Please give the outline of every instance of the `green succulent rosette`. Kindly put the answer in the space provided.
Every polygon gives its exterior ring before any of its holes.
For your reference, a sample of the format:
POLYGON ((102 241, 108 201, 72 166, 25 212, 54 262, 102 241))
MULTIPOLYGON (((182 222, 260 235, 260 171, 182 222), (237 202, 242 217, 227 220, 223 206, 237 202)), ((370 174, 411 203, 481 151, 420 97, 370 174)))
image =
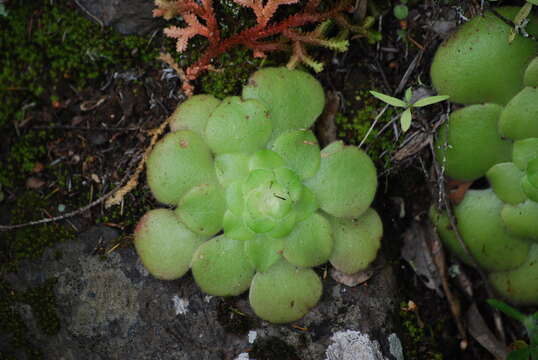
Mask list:
POLYGON ((340 271, 351 274, 365 269, 376 258, 382 234, 382 225, 378 215, 370 206, 377 187, 376 170, 370 158, 358 148, 335 142, 322 149, 310 128, 324 108, 325 98, 321 85, 309 74, 284 68, 266 68, 253 74, 240 97, 236 96, 220 100, 208 95, 197 95, 182 103, 174 113, 170 133, 157 143, 148 158, 147 177, 150 188, 157 200, 175 208, 152 210, 143 217, 135 233, 135 247, 145 267, 155 276, 162 279, 177 279, 191 269, 196 282, 205 293, 218 296, 235 296, 249 290, 250 304, 257 315, 266 320, 278 323, 295 321, 305 315, 321 299, 322 281, 312 268, 330 261, 340 271))
MULTIPOLYGON (((447 215, 432 207, 430 215, 444 244, 464 262, 471 264, 470 254, 477 264, 489 273, 490 282, 500 295, 515 303, 538 305, 537 247, 538 243, 538 89, 538 42, 518 35, 510 42, 510 27, 490 11, 481 16, 477 16, 459 28, 437 51, 431 70, 432 82, 440 94, 447 95, 455 102, 468 105, 453 112, 438 134, 436 141, 436 158, 450 178, 470 182, 486 177, 490 188, 467 191, 464 198, 454 209, 459 231, 470 253, 463 249, 449 223, 447 215), (491 72, 500 75, 491 77, 491 72)), ((538 19, 531 14, 526 30, 534 36, 538 35, 538 19)), ((513 7, 497 8, 499 13, 512 19, 519 9, 513 7)))

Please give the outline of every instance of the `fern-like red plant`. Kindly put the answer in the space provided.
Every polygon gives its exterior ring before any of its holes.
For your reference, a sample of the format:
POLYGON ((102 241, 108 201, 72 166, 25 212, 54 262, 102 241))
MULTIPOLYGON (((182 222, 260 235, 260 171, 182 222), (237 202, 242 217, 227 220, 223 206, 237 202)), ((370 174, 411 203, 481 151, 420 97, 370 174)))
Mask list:
MULTIPOLYGON (((332 20, 341 25, 349 24, 344 19, 344 12, 350 8, 348 0, 342 0, 326 11, 319 11, 320 0, 305 0, 305 5, 301 11, 279 21, 273 19, 275 13, 281 5, 297 4, 302 0, 233 0, 236 4, 252 9, 256 18, 256 25, 223 39, 216 18, 212 0, 155 0, 156 7, 154 11, 154 16, 159 16, 169 20, 176 16, 182 17, 187 26, 183 27, 172 26, 165 29, 165 35, 177 39, 177 51, 182 52, 186 50, 190 40, 197 35, 207 38, 209 44, 199 59, 185 70, 185 79, 183 85, 183 89, 187 95, 192 95, 193 89, 191 82, 209 68, 212 60, 236 46, 244 46, 252 50, 255 57, 264 57, 268 51, 291 50, 292 54, 288 66, 291 68, 301 62, 311 67, 316 71, 321 71, 323 67, 322 63, 316 61, 308 55, 305 45, 323 46, 339 51, 345 51, 349 45, 344 35, 333 38, 325 38, 328 23, 332 20), (315 31, 307 32, 302 31, 301 27, 310 24, 319 24, 315 31)), ((357 27, 364 30, 366 35, 366 29, 357 27)))

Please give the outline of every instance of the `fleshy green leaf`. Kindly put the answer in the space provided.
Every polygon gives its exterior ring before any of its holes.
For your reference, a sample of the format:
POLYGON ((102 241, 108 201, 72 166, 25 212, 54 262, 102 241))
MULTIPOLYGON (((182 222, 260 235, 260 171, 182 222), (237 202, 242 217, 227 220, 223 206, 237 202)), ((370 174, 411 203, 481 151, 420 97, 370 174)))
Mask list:
POLYGON ((224 215, 223 222, 224 234, 229 238, 237 240, 249 240, 253 238, 256 234, 245 225, 243 219, 243 215, 237 215, 230 211, 226 211, 224 215))
POLYGON ((188 191, 181 199, 175 211, 176 214, 190 230, 203 235, 212 236, 218 233, 222 228, 222 220, 226 207, 226 202, 223 190, 220 185, 210 184, 201 184, 188 191))
POLYGON ((155 277, 159 279, 170 280, 176 279, 184 275, 189 269, 192 257, 195 251, 203 242, 207 238, 195 233, 188 229, 172 211, 167 209, 156 209, 148 212, 141 218, 136 228, 134 236, 134 244, 137 252, 140 257, 145 268, 155 277))
POLYGON ((273 169, 278 168, 284 166, 285 162, 276 152, 267 149, 263 149, 254 153, 251 157, 249 161, 249 169, 250 171, 258 169, 273 169))
POLYGON ((450 97, 446 95, 438 95, 436 96, 432 96, 424 98, 419 100, 413 104, 413 107, 422 107, 441 102, 446 100, 450 97))
POLYGON ((265 272, 259 272, 253 277, 249 295, 250 304, 256 314, 261 318, 274 323, 283 323, 295 321, 301 318, 317 304, 322 294, 322 284, 320 279, 312 269, 304 269, 295 267, 286 261, 281 259, 265 272))
POLYGON ((217 154, 240 152, 252 152, 263 148, 271 135, 272 130, 272 126, 268 108, 260 101, 253 99, 246 100, 236 96, 224 99, 211 113, 205 128, 205 138, 207 143, 213 152, 217 154))
POLYGON ((182 196, 193 187, 203 183, 208 184, 217 182, 212 155, 207 145, 199 135, 189 130, 182 130, 168 134, 157 143, 148 157, 147 164, 147 178, 148 184, 153 194, 158 201, 175 206, 182 196))
POLYGON ((277 239, 268 237, 264 235, 259 235, 245 242, 245 251, 251 264, 255 267, 257 271, 262 272, 266 271, 270 267, 280 259, 282 258, 282 253, 284 246, 284 238, 277 239))
POLYGON ((370 92, 373 96, 386 103, 393 106, 398 107, 407 107, 407 104, 403 101, 397 98, 390 96, 374 91, 370 91, 370 92))
POLYGON ((315 195, 322 210, 334 216, 341 217, 349 217, 360 216, 370 205, 373 200, 377 184, 376 170, 371 158, 358 148, 344 145, 340 141, 330 144, 321 151, 322 158, 319 171, 313 178, 307 180, 305 184, 315 195))
POLYGON ((333 241, 331 225, 327 219, 318 213, 315 213, 305 220, 296 224, 295 228, 286 238, 283 256, 292 264, 301 267, 312 267, 325 263, 329 258, 333 249, 333 241))
POLYGON ((286 162, 288 167, 294 171, 302 179, 306 179, 315 175, 319 168, 320 160, 320 149, 315 135, 309 130, 290 130, 281 134, 274 142, 271 147, 273 151, 279 154, 286 162))
POLYGON ((219 155, 215 159, 215 168, 218 180, 222 186, 226 187, 235 181, 243 179, 248 175, 249 171, 248 167, 249 155, 244 153, 228 153, 219 155))
POLYGON ((192 265, 192 272, 196 282, 201 289, 206 293, 217 296, 233 296, 238 295, 248 289, 255 272, 253 267, 248 260, 244 251, 244 243, 241 241, 233 240, 223 235, 214 238, 200 246, 193 256, 192 265))
POLYGON ((527 177, 529 181, 533 186, 538 187, 538 158, 537 158, 530 160, 527 165, 527 177))
POLYGON ((411 125, 412 117, 411 110, 409 109, 407 109, 401 114, 400 121, 403 132, 405 132, 409 129, 411 125))

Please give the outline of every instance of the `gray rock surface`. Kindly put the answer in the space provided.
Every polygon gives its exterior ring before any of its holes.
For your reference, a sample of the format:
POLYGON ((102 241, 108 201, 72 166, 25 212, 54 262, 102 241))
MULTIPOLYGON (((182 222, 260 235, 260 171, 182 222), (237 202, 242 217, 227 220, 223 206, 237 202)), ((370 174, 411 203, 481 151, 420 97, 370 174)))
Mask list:
POLYGON ((154 7, 154 0, 75 0, 75 2, 84 13, 88 17, 104 26, 112 26, 118 31, 123 34, 137 34, 142 35, 148 33, 159 26, 160 20, 153 18, 152 11, 154 7))
POLYGON ((247 295, 226 299, 208 296, 200 292, 190 275, 176 281, 160 281, 151 277, 140 263, 133 247, 120 248, 107 255, 96 253, 96 249, 109 246, 119 234, 116 230, 96 225, 73 241, 63 243, 47 251, 40 261, 23 265, 18 272, 4 278, 20 290, 42 284, 47 279, 56 277, 55 291, 61 325, 59 333, 52 336, 43 335, 34 324, 30 308, 20 308, 34 343, 43 350, 47 359, 190 359, 327 359, 333 360, 356 359, 394 359, 394 326, 395 312, 398 306, 395 279, 392 268, 380 265, 376 274, 365 284, 349 289, 326 276, 324 283, 324 293, 320 304, 295 325, 274 325, 258 319, 249 308, 247 295), (371 357, 350 357, 348 350, 371 350, 371 357), (372 340, 372 349, 355 344, 354 339, 365 343, 367 338, 372 340), (58 250, 63 254, 58 260, 58 250))

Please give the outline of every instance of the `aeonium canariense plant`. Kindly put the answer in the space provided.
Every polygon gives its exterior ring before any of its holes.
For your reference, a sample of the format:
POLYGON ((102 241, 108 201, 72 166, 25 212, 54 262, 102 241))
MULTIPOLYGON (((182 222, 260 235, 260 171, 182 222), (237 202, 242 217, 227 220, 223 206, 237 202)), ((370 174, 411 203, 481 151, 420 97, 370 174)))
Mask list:
POLYGON ((176 208, 151 210, 140 220, 135 233, 135 247, 144 265, 153 276, 162 279, 177 279, 191 269, 196 282, 205 293, 218 296, 234 296, 249 290, 250 304, 257 315, 268 321, 280 323, 298 320, 317 304, 322 292, 322 281, 312 268, 329 261, 343 273, 354 273, 364 269, 374 260, 380 245, 382 226, 379 216, 370 206, 377 187, 376 170, 370 158, 358 148, 334 142, 321 150, 313 133, 308 129, 322 112, 325 101, 322 86, 309 74, 284 68, 266 68, 252 75, 241 96, 230 97, 221 101, 209 95, 197 95, 182 103, 174 113, 170 133, 157 143, 147 161, 147 181, 157 201, 176 208))
MULTIPOLYGON (((538 305, 538 67, 538 41, 519 35, 509 40, 512 29, 494 13, 488 11, 482 16, 477 16, 459 28, 436 52, 431 69, 432 81, 438 92, 450 96, 451 101, 467 105, 451 113, 448 122, 442 127, 436 142, 436 157, 449 177, 464 182, 471 182, 486 177, 490 188, 466 191, 464 199, 453 208, 458 230, 468 251, 462 247, 446 214, 432 207, 430 215, 444 243, 464 262, 476 264, 488 273, 490 283, 502 297, 516 304, 538 305)), ((495 10, 504 17, 511 19, 519 12, 516 7, 503 7, 495 10)), ((534 36, 538 35, 538 22, 536 16, 530 16, 526 31, 534 36)))

